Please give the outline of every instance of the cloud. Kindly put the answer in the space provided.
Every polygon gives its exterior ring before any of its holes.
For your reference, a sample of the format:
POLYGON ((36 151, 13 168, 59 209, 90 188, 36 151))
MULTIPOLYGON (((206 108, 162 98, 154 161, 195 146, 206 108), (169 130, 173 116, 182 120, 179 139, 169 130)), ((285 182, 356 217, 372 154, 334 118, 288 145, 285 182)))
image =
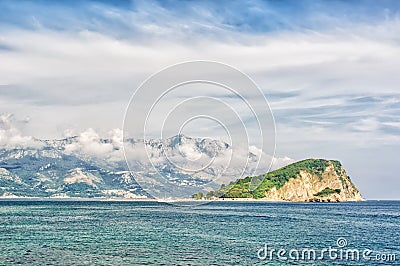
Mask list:
MULTIPOLYGON (((400 67, 400 5, 398 1, 315 1, 311 4, 303 1, 217 1, 188 2, 128 1, 115 3, 106 1, 64 1, 50 4, 46 1, 30 2, 0 1, 0 112, 14 113, 20 117, 31 115, 32 121, 25 126, 25 134, 43 138, 58 138, 66 128, 73 128, 77 134, 90 127, 104 133, 111 128, 120 128, 127 101, 137 86, 151 74, 168 65, 183 61, 201 59, 225 62, 242 70, 256 81, 269 100, 277 122, 277 150, 279 155, 297 158, 333 155, 337 158, 347 158, 351 161, 357 161, 359 148, 373 148, 377 161, 387 160, 383 146, 399 147, 399 121, 400 77, 397 72, 400 67)), ((100 142, 93 132, 89 131, 84 149, 95 155, 116 148, 100 142)), ((200 134, 217 136, 221 133, 211 125, 204 125, 200 134)), ((224 99, 224 95, 208 90, 208 94, 224 99)), ((251 124, 247 130, 256 130, 251 124)))
MULTIPOLYGON (((332 122, 331 128, 337 124, 348 125, 372 115, 378 120, 392 110, 391 115, 394 121, 399 120, 396 103, 387 106, 388 100, 400 98, 396 85, 400 80, 394 69, 400 68, 400 48, 393 43, 374 39, 367 36, 352 37, 347 34, 332 33, 328 37, 314 34, 283 33, 277 36, 261 36, 251 45, 232 42, 221 43, 215 40, 205 40, 190 47, 183 43, 165 40, 143 44, 127 40, 116 40, 109 36, 97 33, 30 32, 18 30, 3 33, 3 41, 17 49, 13 52, 2 52, 0 84, 5 84, 0 91, 2 105, 1 112, 17 112, 21 115, 33 112, 48 123, 35 126, 30 133, 47 138, 57 137, 57 133, 52 130, 65 128, 66 120, 79 128, 100 127, 103 123, 105 128, 119 126, 116 121, 122 123, 123 112, 128 99, 136 86, 149 74, 168 64, 189 59, 206 58, 229 63, 240 68, 252 76, 261 87, 269 99, 277 121, 292 126, 301 121, 332 122), (385 111, 368 114, 373 109, 385 111), (110 117, 103 122, 99 117, 110 117), (366 99, 365 102, 355 102, 360 99, 366 99), (60 114, 67 119, 59 120, 60 114), (367 98, 378 101, 367 102, 367 98)), ((351 131, 351 125, 344 129, 351 131)), ((248 38, 244 32, 243 38, 248 38)), ((31 128, 33 123, 26 127, 31 128)))
POLYGON ((90 128, 85 131, 81 132, 71 143, 65 145, 64 150, 65 154, 74 154, 80 156, 86 156, 98 158, 103 159, 108 159, 112 161, 123 161, 124 157, 122 151, 122 131, 118 129, 115 129, 109 132, 109 136, 106 138, 102 138, 94 129, 90 128), (108 141, 109 138, 112 141, 108 141))
POLYGON ((17 125, 21 123, 29 123, 29 118, 22 121, 16 121, 12 114, 0 114, 0 149, 28 148, 37 148, 41 146, 40 142, 36 141, 33 137, 29 136, 24 136, 18 128, 17 125))
POLYGON ((63 10, 70 15, 74 23, 57 23, 55 19, 47 18, 39 12, 41 4, 20 4, 20 12, 16 11, 14 2, 3 2, 17 17, 26 18, 29 13, 39 21, 42 26, 33 30, 26 26, 30 20, 15 27, 4 27, 1 32, 0 44, 11 48, 1 51, 2 57, 0 83, 6 85, 0 92, 4 98, 19 101, 26 101, 30 105, 58 105, 105 104, 113 101, 124 104, 136 85, 148 75, 169 64, 192 59, 211 59, 229 63, 252 75, 261 86, 267 95, 284 95, 296 91, 298 95, 286 99, 270 97, 275 110, 291 108, 309 109, 313 103, 322 106, 347 104, 337 100, 337 94, 346 97, 359 97, 379 95, 390 93, 398 95, 397 86, 399 79, 395 72, 398 67, 399 20, 395 4, 351 5, 353 11, 349 12, 348 3, 338 3, 305 5, 301 3, 280 6, 268 2, 258 1, 242 3, 224 3, 230 7, 222 9, 214 3, 176 5, 157 2, 135 2, 122 8, 111 3, 92 2, 81 5, 78 13, 72 4, 68 9, 56 4, 49 7, 56 15, 63 10), (361 11, 359 17, 348 16, 355 10, 361 11), (100 23, 89 24, 90 18, 100 23), (246 10, 246 16, 236 10, 246 10), (120 29, 113 35, 113 28, 120 29), (253 18, 246 22, 246 17, 253 18))

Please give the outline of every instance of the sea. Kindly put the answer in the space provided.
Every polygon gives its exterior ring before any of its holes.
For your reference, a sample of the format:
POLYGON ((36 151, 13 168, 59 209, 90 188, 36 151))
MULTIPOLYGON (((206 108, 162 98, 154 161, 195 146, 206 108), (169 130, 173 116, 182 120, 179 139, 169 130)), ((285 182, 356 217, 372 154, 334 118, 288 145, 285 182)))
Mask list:
POLYGON ((138 202, 85 200, 0 200, 0 265, 400 265, 400 201, 375 201, 340 203, 287 203, 219 201, 201 204, 197 202, 184 204, 174 204, 162 202, 142 201, 138 202))

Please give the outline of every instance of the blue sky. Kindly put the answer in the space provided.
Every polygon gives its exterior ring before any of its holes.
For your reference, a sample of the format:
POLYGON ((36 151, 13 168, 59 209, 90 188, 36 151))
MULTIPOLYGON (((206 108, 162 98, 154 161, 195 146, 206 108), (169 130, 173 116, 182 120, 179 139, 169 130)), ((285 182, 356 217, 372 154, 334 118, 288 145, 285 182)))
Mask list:
POLYGON ((33 30, 37 30, 43 27, 47 29, 69 31, 90 30, 104 32, 122 38, 137 38, 140 33, 153 35, 157 36, 161 32, 143 32, 141 24, 152 24, 181 30, 187 33, 195 33, 207 35, 222 31, 233 32, 242 32, 256 34, 272 33, 286 30, 293 31, 317 31, 357 24, 372 24, 397 18, 400 5, 399 1, 334 1, 192 1, 80 1, 76 0, 66 1, 20 1, 4 0, 0 2, 1 14, 0 20, 3 26, 19 27, 33 30))
POLYGON ((60 138, 68 131, 78 132, 91 127, 103 133, 113 128, 120 128, 127 101, 136 87, 151 74, 171 64, 189 60, 210 60, 224 62, 240 69, 252 77, 268 98, 275 117, 277 130, 277 155, 290 157, 297 160, 309 157, 340 159, 367 198, 399 198, 398 188, 400 184, 397 167, 399 162, 400 134, 400 74, 400 1, 56 1, 0 1, 0 113, 12 113, 19 128, 24 134, 42 138, 60 138))

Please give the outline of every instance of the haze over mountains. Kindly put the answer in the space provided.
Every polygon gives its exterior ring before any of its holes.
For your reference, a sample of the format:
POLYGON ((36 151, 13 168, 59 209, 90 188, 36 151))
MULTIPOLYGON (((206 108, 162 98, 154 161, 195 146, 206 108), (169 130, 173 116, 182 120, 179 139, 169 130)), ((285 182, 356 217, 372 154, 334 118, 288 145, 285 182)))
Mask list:
MULTIPOLYGON (((0 195, 7 197, 18 196, 41 197, 102 197, 133 198, 148 197, 166 195, 178 187, 182 189, 182 196, 204 187, 216 189, 220 184, 235 180, 244 174, 264 173, 268 171, 269 165, 261 163, 257 166, 260 151, 255 147, 235 149, 232 157, 233 149, 230 145, 222 141, 202 138, 193 138, 181 135, 162 140, 156 139, 147 140, 129 139, 124 149, 129 162, 130 172, 127 166, 123 152, 122 131, 117 129, 113 131, 112 138, 101 138, 94 130, 90 129, 76 136, 58 140, 40 140, 29 137, 19 136, 17 131, 13 138, 19 137, 14 142, 10 140, 0 146, 0 195), (199 164, 205 166, 201 171, 192 171, 193 167, 199 164), (143 189, 143 185, 152 187, 150 195, 143 189), (247 168, 235 163, 243 161, 248 161, 247 168), (212 164, 206 164, 211 160, 212 164)), ((289 158, 273 159, 273 168, 277 168, 293 161, 289 158)), ((266 161, 267 155, 261 153, 261 159, 266 161)))

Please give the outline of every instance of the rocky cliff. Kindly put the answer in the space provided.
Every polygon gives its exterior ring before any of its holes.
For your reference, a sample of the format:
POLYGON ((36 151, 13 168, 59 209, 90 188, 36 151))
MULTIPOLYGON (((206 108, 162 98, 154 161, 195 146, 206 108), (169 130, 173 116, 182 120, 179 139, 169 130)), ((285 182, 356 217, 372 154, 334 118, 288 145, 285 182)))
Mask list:
POLYGON ((347 175, 343 167, 340 167, 340 172, 338 173, 335 171, 333 163, 329 161, 329 166, 325 168, 324 172, 322 173, 322 177, 310 172, 306 170, 301 170, 298 176, 289 179, 282 187, 278 189, 275 186, 265 193, 265 198, 276 201, 281 201, 279 200, 300 202, 307 201, 337 202, 352 201, 361 201, 363 200, 360 193, 347 175))
POLYGON ((350 179, 340 162, 332 160, 314 159, 308 159, 284 167, 261 176, 242 178, 227 186, 223 186, 220 190, 211 192, 207 195, 210 197, 235 198, 251 198, 275 201, 310 202, 334 202, 357 201, 362 201, 363 199, 359 191, 350 179), (257 183, 258 185, 255 189, 251 189, 251 183, 257 183))

